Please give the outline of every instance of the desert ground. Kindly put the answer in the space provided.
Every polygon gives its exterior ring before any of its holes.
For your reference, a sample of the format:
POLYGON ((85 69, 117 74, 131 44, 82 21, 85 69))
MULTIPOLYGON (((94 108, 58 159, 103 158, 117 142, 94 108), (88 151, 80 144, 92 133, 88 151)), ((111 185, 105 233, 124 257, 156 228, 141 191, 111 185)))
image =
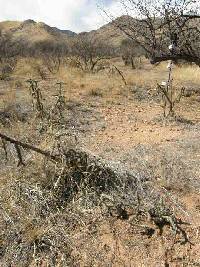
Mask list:
POLYGON ((167 79, 168 73, 165 62, 158 65, 151 65, 144 57, 135 70, 129 66, 125 66, 120 58, 112 59, 112 63, 123 73, 124 80, 115 69, 108 72, 105 68, 96 73, 84 72, 65 62, 56 74, 50 73, 42 64, 43 80, 34 65, 41 63, 30 58, 21 58, 9 79, 0 81, 0 132, 14 139, 57 155, 62 151, 81 151, 70 168, 63 167, 66 159, 61 158, 61 162, 55 162, 31 150, 21 149, 23 164, 18 165, 19 157, 13 144, 6 142, 6 149, 2 144, 0 162, 0 210, 0 267, 32 266, 144 266, 155 267, 168 266, 200 266, 200 190, 199 170, 200 159, 200 69, 194 65, 173 66, 173 84, 176 89, 185 88, 184 94, 175 107, 175 116, 163 118, 162 96, 157 89, 157 84, 167 79), (28 79, 37 80, 45 115, 41 116, 34 107, 28 79), (92 162, 91 168, 85 170, 84 178, 80 183, 72 180, 81 171, 80 162, 85 162, 81 153, 86 153, 92 162), (101 177, 104 168, 109 168, 110 177, 105 187, 98 182, 90 181, 90 175, 101 177), (59 98, 63 101, 62 114, 56 113, 55 104, 59 98), (93 172, 97 161, 103 169, 98 174, 93 172), (126 182, 117 181, 114 187, 115 175, 125 178, 126 182), (146 212, 153 209, 158 213, 154 216, 146 212), (58 82, 62 82, 60 93, 58 82))

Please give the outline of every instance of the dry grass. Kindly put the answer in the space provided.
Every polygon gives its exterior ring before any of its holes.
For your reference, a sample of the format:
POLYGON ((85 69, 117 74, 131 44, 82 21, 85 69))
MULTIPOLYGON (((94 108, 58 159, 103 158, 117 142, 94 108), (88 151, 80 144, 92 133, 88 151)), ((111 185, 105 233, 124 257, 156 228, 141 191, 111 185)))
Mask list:
MULTIPOLYGON (((198 98, 197 90, 194 96, 183 98, 177 108, 177 119, 166 121, 162 120, 159 98, 155 91, 156 83, 167 78, 166 63, 153 67, 146 63, 142 69, 134 70, 123 66, 119 59, 114 62, 123 73, 129 85, 125 86, 120 76, 115 73, 110 75, 107 71, 91 74, 63 65, 58 74, 54 75, 47 74, 47 79, 40 82, 45 110, 47 114, 55 103, 58 89, 56 81, 64 81, 63 92, 66 99, 66 104, 63 110, 64 122, 56 124, 53 130, 48 126, 48 120, 37 117, 31 106, 31 99, 26 82, 29 77, 41 80, 34 66, 42 63, 31 59, 21 59, 10 82, 1 82, 0 111, 11 113, 15 110, 17 116, 9 119, 13 122, 9 125, 3 125, 0 120, 0 127, 2 131, 25 142, 29 142, 53 153, 60 153, 66 165, 52 163, 29 151, 22 151, 26 167, 16 167, 16 154, 14 148, 7 143, 10 161, 6 164, 4 156, 0 158, 1 167, 0 172, 0 266, 29 266, 33 267, 54 266, 164 266, 168 263, 172 266, 194 266, 199 264, 199 242, 198 229, 200 220, 199 215, 199 141, 199 105, 193 97, 198 98), (170 214, 193 224, 181 226, 194 246, 188 243, 182 244, 185 237, 178 231, 175 239, 172 225, 163 219, 170 214), (163 233, 159 233, 159 227, 152 218, 148 220, 150 208, 162 211, 158 217, 164 225, 163 233), (70 148, 82 148, 86 153, 69 155, 70 148), (115 171, 105 171, 105 165, 115 171), (26 115, 24 120, 20 119, 24 111, 26 115), (92 164, 86 155, 92 155, 92 164), (20 109, 15 109, 16 104, 20 104, 20 109), (162 203, 158 200, 163 199, 162 203)), ((199 86, 199 69, 189 66, 175 68, 174 72, 175 82, 191 88, 199 86)), ((5 155, 1 149, 1 155, 5 155)))
POLYGON ((188 82, 192 82, 190 83, 199 85, 200 81, 200 68, 196 66, 182 66, 184 67, 175 68, 174 80, 176 80, 178 84, 180 81, 180 83, 183 82, 183 83, 187 81, 188 82))

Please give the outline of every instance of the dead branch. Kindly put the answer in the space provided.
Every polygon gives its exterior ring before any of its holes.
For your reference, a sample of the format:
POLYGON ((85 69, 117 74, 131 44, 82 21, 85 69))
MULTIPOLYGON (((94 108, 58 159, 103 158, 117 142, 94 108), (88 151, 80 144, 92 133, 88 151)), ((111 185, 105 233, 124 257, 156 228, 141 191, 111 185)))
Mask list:
POLYGON ((123 72, 118 69, 114 64, 113 66, 121 77, 125 85, 127 85, 126 79, 124 77, 123 72))
POLYGON ((26 143, 24 143, 15 139, 9 137, 1 133, 0 134, 0 138, 3 140, 12 144, 14 144, 15 147, 18 155, 20 165, 21 164, 23 164, 22 158, 21 151, 19 153, 19 149, 20 147, 26 149, 31 150, 48 158, 54 161, 59 162, 60 162, 60 160, 58 156, 53 155, 52 156, 50 152, 42 150, 43 149, 38 148, 26 143))
POLYGON ((18 160, 18 166, 17 164, 18 168, 20 165, 25 165, 23 161, 21 152, 20 148, 18 144, 14 144, 17 154, 18 158, 19 162, 18 160))

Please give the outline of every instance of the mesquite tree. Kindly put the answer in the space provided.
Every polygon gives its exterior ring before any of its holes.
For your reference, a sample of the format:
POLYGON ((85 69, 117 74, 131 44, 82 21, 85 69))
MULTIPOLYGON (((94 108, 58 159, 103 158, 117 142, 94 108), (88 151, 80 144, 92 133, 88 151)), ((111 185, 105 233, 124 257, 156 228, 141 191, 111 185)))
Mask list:
POLYGON ((135 59, 138 57, 142 57, 140 56, 144 55, 144 52, 139 45, 132 40, 128 39, 124 39, 121 43, 120 50, 122 56, 123 62, 124 60, 125 65, 131 65, 132 69, 134 69, 136 68, 135 59))
POLYGON ((85 35, 80 35, 73 40, 71 47, 71 54, 74 58, 76 61, 76 66, 85 71, 89 71, 94 72, 95 69, 100 61, 104 60, 109 59, 114 55, 114 48, 98 39, 97 38, 89 37, 85 35))
POLYGON ((155 63, 167 60, 171 60, 175 61, 180 60, 184 60, 188 62, 193 62, 200 66, 200 14, 198 14, 200 6, 199 0, 124 0, 120 0, 121 3, 128 16, 123 17, 123 19, 117 19, 112 22, 120 29, 131 39, 138 44, 145 50, 147 55, 151 59, 151 63, 155 63), (169 45, 171 45, 171 49, 169 51, 169 45))

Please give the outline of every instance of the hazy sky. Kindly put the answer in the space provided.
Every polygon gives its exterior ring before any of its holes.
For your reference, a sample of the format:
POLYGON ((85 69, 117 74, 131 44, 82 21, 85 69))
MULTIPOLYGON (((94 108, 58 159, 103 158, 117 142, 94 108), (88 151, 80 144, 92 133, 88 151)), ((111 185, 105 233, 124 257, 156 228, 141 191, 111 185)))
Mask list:
POLYGON ((95 29, 104 24, 107 23, 108 18, 106 17, 98 6, 111 10, 112 14, 120 15, 120 10, 118 0, 0 0, 0 21, 7 20, 21 20, 31 19, 44 22, 51 26, 55 26, 62 29, 68 29, 77 32, 90 30, 95 29))

